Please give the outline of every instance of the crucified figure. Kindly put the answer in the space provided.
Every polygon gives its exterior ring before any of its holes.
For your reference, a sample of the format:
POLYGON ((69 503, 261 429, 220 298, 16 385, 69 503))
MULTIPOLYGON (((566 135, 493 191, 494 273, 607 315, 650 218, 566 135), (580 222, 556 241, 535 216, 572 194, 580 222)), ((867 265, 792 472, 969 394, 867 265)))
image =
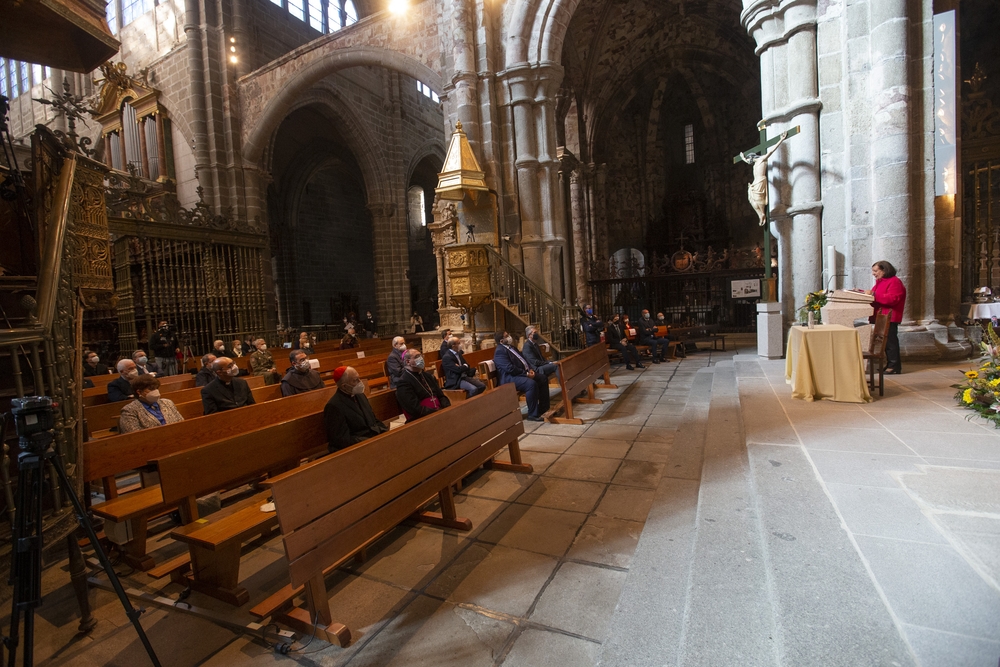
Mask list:
POLYGON ((742 160, 753 167, 753 181, 748 184, 748 199, 758 216, 760 227, 766 224, 768 203, 767 192, 768 187, 767 174, 767 162, 769 158, 778 148, 788 136, 787 130, 780 135, 779 141, 772 146, 768 151, 761 156, 754 153, 739 153, 742 160))

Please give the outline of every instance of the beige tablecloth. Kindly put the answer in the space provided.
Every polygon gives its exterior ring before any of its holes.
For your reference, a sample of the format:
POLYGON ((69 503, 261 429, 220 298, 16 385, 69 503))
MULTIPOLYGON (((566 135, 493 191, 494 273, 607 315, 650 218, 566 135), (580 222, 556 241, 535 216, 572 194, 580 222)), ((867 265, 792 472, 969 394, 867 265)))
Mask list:
POLYGON ((794 325, 790 330, 786 354, 786 382, 792 385, 792 398, 808 400, 829 400, 860 403, 872 401, 865 377, 859 334, 854 328, 832 324, 817 326, 813 329, 794 325))

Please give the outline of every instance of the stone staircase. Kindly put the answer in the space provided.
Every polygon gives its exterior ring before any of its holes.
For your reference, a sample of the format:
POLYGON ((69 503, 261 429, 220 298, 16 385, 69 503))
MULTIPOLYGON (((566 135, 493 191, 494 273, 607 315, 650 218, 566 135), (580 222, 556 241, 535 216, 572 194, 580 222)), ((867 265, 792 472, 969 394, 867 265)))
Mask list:
POLYGON ((903 640, 800 446, 746 443, 743 420, 766 421, 769 411, 782 411, 755 356, 737 357, 697 371, 666 466, 598 662, 602 667, 771 665, 786 667, 806 666, 915 665, 914 657, 903 640))

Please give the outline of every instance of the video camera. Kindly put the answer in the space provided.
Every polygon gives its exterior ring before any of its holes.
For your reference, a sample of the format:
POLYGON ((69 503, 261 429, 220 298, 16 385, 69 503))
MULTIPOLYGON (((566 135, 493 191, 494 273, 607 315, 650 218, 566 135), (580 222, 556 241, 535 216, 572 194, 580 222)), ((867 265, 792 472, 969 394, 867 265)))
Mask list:
POLYGON ((47 450, 53 440, 55 424, 55 405, 50 397, 42 396, 32 396, 11 400, 11 413, 14 419, 15 427, 19 440, 19 445, 22 456, 26 454, 42 454, 47 450))

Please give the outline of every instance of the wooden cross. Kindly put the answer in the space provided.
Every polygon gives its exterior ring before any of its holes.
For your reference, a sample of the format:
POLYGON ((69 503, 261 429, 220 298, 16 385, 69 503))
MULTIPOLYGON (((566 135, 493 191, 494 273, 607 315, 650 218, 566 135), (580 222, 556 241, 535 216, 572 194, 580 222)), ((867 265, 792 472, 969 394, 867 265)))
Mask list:
MULTIPOLYGON (((759 137, 759 144, 733 157, 733 164, 745 162, 744 155, 755 154, 761 156, 766 155, 768 149, 783 140, 780 136, 767 139, 766 122, 762 120, 758 123, 759 137)), ((764 247, 764 257, 765 279, 769 280, 772 278, 771 255, 769 190, 765 188, 765 197, 769 197, 765 204, 764 247)), ((784 139, 794 136, 800 132, 800 125, 788 130, 784 139)))

